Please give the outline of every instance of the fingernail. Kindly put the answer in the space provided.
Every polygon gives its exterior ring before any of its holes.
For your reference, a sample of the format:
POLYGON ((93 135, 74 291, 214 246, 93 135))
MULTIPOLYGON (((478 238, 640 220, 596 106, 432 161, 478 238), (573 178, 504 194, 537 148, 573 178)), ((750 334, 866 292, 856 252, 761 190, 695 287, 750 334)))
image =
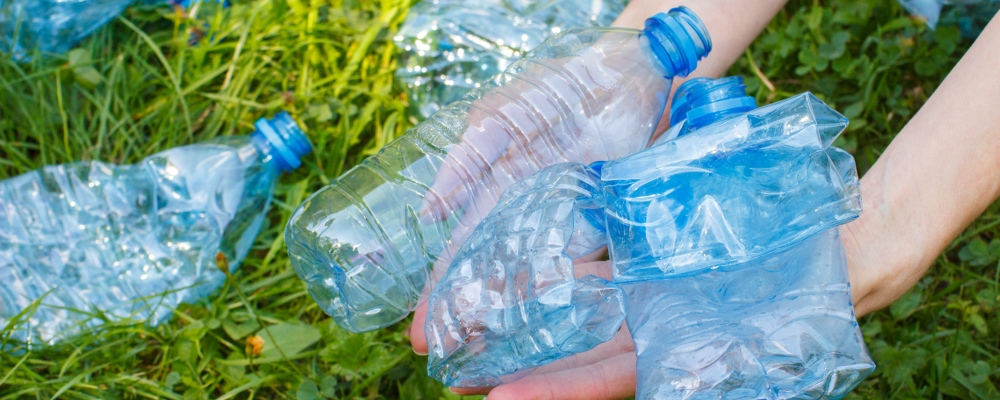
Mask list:
POLYGON ((413 352, 418 355, 421 356, 427 356, 428 354, 427 352, 423 352, 423 353, 415 349, 413 349, 413 352))

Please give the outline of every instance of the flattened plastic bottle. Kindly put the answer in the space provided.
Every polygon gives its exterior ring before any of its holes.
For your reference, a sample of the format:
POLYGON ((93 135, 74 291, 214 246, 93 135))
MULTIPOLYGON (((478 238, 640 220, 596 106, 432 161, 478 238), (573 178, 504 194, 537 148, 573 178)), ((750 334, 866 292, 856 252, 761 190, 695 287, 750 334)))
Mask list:
POLYGON ((343 327, 355 332, 379 329, 402 319, 416 306, 421 293, 429 290, 439 276, 432 275, 435 263, 442 274, 458 247, 494 206, 505 187, 545 167, 563 162, 590 163, 618 158, 644 149, 663 112, 673 76, 688 74, 712 47, 704 26, 690 10, 682 8, 648 19, 646 29, 573 29, 554 36, 462 100, 444 108, 306 200, 293 214, 285 233, 293 266, 317 303, 343 327))
POLYGON ((973 17, 984 17, 985 21, 975 21, 979 24, 985 25, 993 15, 997 13, 997 4, 984 4, 988 3, 1000 3, 996 0, 897 0, 905 9, 914 15, 924 18, 928 27, 933 30, 940 23, 957 23, 966 36, 978 36, 978 32, 973 35, 973 30, 981 30, 981 27, 973 28, 973 17), (949 18, 943 18, 942 9, 948 5, 960 7, 956 9, 958 15, 954 15, 949 18))
MULTIPOLYGON (((856 218, 860 212, 860 195, 853 157, 830 144, 848 124, 846 119, 808 93, 744 113, 717 113, 709 119, 693 108, 686 115, 691 132, 642 152, 604 165, 602 177, 608 208, 607 220, 615 283, 625 292, 627 320, 637 353, 637 399, 744 399, 841 398, 874 369, 853 311, 843 247, 835 227, 856 218)), ((716 109, 727 109, 715 101, 716 109)))
POLYGON ((425 328, 429 351, 428 374, 451 387, 477 387, 494 386, 517 379, 537 367, 567 356, 588 350, 610 339, 620 328, 624 319, 624 308, 621 290, 610 281, 591 275, 577 277, 573 260, 598 250, 607 244, 604 226, 604 212, 599 172, 580 163, 562 163, 547 168, 508 187, 496 207, 465 242, 430 297, 425 328))
POLYGON ((552 35, 573 28, 610 26, 627 4, 628 0, 512 0, 429 0, 420 2, 412 7, 394 40, 402 51, 396 76, 407 85, 411 101, 424 117, 459 99, 494 75, 501 72, 552 35))
POLYGON ((133 165, 117 165, 96 161, 84 161, 51 166, 0 181, 0 283, 0 327, 18 319, 13 339, 51 343, 102 322, 88 313, 99 310, 111 319, 147 320, 154 325, 169 316, 180 303, 196 301, 221 285, 226 279, 217 262, 223 255, 233 271, 247 254, 264 220, 279 173, 299 167, 299 158, 312 150, 308 140, 289 115, 283 111, 270 120, 259 119, 256 132, 248 136, 229 136, 159 152, 133 165), (41 305, 32 314, 27 307, 41 297, 41 305))
MULTIPOLYGON (((53 53, 64 53, 82 40, 120 14, 136 0, 1 0, 0 5, 0 52, 8 52, 21 59, 37 48, 44 52, 53 53)), ((142 0, 147 3, 169 3, 187 7, 192 4, 192 0, 142 0)), ((207 0, 211 9, 215 7, 216 0, 207 0)), ((227 4, 223 0, 218 3, 227 4)))

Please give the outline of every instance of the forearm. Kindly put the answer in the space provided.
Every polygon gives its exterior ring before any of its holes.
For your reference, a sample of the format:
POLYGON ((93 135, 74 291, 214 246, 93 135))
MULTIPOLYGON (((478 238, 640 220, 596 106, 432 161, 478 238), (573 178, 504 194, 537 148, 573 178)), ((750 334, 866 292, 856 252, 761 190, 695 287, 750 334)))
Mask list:
MULTIPOLYGON (((705 77, 716 78, 721 77, 744 52, 752 42, 784 5, 787 0, 761 0, 757 1, 737 0, 632 0, 612 26, 643 29, 646 19, 659 12, 666 12, 673 8, 683 5, 692 9, 704 22, 712 39, 713 47, 708 56, 699 62, 695 71, 688 77, 677 77, 673 82, 675 88, 686 79, 692 77, 705 77)), ((654 137, 668 128, 669 118, 663 118, 654 137)))
POLYGON ((995 18, 927 102, 897 136, 861 181, 863 216, 842 228, 846 247, 856 310, 860 316, 887 306, 913 286, 950 242, 1000 195, 1000 75, 996 74, 996 54, 1000 53, 1000 19, 995 18))

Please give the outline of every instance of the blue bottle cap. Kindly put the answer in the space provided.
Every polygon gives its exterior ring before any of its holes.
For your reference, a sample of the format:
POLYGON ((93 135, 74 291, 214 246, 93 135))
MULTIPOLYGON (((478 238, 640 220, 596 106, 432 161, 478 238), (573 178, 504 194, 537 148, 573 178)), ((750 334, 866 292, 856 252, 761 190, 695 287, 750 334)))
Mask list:
POLYGON ((282 171, 290 171, 297 168, 301 165, 300 158, 311 152, 312 146, 305 134, 287 112, 281 111, 270 119, 262 118, 255 123, 257 130, 250 135, 259 137, 269 144, 271 148, 266 152, 282 171))
POLYGON ((713 79, 702 77, 688 79, 677 89, 671 105, 670 122, 672 126, 678 124, 680 121, 685 119, 687 114, 691 107, 687 99, 687 95, 691 88, 697 84, 702 83, 709 82, 713 79))
POLYGON ((666 70, 666 78, 672 78, 676 76, 686 76, 696 68, 698 60, 702 59, 711 51, 712 43, 706 27, 693 11, 683 6, 671 10, 667 13, 659 13, 646 20, 644 34, 648 37, 651 50, 666 70))
POLYGON ((755 99, 746 95, 746 88, 741 77, 737 76, 696 83, 689 88, 686 97, 691 110, 687 112, 686 120, 690 131, 696 130, 733 115, 747 112, 757 108, 755 99))

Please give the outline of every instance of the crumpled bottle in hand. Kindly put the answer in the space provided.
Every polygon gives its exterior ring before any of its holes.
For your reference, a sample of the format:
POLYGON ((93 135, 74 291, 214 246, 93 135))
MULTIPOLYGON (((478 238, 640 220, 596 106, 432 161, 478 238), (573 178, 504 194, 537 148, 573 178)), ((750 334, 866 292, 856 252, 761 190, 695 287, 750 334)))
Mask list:
POLYGON ((720 120, 698 127, 699 113, 686 114, 695 131, 604 166, 602 176, 608 207, 607 220, 615 283, 624 290, 628 323, 637 353, 637 399, 740 399, 841 398, 874 369, 853 312, 843 247, 835 228, 858 217, 861 205, 857 174, 851 155, 830 145, 847 125, 847 119, 807 92, 746 113, 722 115, 720 120))
POLYGON ((588 350, 610 339, 620 328, 624 319, 621 290, 607 280, 591 275, 577 277, 573 262, 575 258, 597 251, 606 245, 603 202, 598 172, 579 163, 564 163, 552 166, 508 187, 496 207, 465 242, 430 297, 425 328, 429 351, 428 374, 451 387, 473 387, 494 386, 519 378, 534 368, 573 354, 588 350))

